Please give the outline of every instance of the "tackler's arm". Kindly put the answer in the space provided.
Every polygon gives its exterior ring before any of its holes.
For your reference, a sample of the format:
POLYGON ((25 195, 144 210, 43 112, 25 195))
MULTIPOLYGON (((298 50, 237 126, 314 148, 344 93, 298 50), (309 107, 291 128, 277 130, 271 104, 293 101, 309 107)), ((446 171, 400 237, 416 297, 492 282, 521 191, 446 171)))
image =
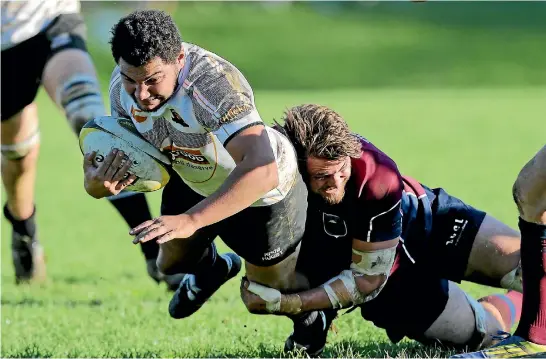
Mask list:
MULTIPOLYGON (((294 294, 282 294, 277 290, 247 281, 243 289, 259 297, 251 303, 245 303, 250 311, 256 313, 295 314, 307 311, 331 308, 337 309, 346 308, 364 303, 376 297, 384 286, 392 268, 394 261, 399 237, 392 240, 375 243, 365 242, 358 240, 353 240, 353 250, 352 263, 350 269, 345 270, 319 287, 294 294)), ((254 300, 249 295, 243 295, 243 300, 250 302, 254 300)))

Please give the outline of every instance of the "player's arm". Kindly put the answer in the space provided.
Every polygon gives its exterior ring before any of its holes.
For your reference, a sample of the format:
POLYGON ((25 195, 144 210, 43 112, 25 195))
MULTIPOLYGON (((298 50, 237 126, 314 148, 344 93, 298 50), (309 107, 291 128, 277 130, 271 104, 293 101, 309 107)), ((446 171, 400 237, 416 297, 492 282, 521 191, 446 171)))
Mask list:
POLYGON ((236 166, 220 187, 212 194, 190 209, 186 213, 191 216, 199 228, 218 222, 250 206, 268 192, 277 187, 279 181, 276 161, 264 124, 255 124, 241 131, 229 140, 225 148, 235 161, 236 166))
MULTIPOLYGON (((355 237, 352 242, 352 262, 350 267, 325 283, 320 287, 293 294, 283 294, 255 283, 243 281, 242 296, 250 312, 261 313, 265 312, 291 314, 310 310, 332 308, 337 309, 358 305, 375 298, 385 284, 393 266, 397 248, 402 230, 402 217, 400 209, 403 184, 401 178, 397 172, 393 172, 381 177, 381 181, 377 183, 377 188, 383 189, 388 188, 383 194, 381 198, 373 200, 367 199, 367 208, 375 209, 366 213, 360 218, 354 218, 353 223, 361 223, 359 230, 354 232, 355 237)), ((317 265, 329 265, 326 263, 317 263, 317 265)))
MULTIPOLYGON (((386 281, 393 264, 399 238, 379 243, 368 243, 353 239, 353 262, 350 269, 344 271, 319 287, 298 293, 284 294, 277 290, 243 279, 241 290, 241 295, 249 311, 256 314, 272 313, 283 314, 296 314, 301 312, 331 308, 335 309, 346 308, 364 303, 374 298, 380 292, 386 281), (355 251, 355 247, 360 249, 355 251)), ((320 265, 327 265, 327 263, 321 263, 320 265)))

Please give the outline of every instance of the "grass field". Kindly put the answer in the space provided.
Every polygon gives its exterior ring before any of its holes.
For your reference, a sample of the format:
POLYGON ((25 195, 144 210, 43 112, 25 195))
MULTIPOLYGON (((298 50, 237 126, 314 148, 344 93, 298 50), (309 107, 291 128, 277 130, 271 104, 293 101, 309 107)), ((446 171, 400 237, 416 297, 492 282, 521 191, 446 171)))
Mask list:
MULTIPOLYGON (((140 250, 131 244, 131 238, 121 220, 109 204, 89 198, 82 187, 81 157, 76 141, 58 112, 41 92, 39 102, 43 137, 37 188, 37 200, 39 232, 47 253, 49 282, 42 287, 15 287, 9 247, 9 226, 2 219, 2 272, 1 321, 2 357, 278 357, 284 341, 291 329, 288 319, 249 315, 239 299, 237 278, 228 283, 193 317, 179 321, 171 320, 166 310, 170 296, 163 287, 158 287, 147 277, 140 250)), ((257 104, 264 119, 279 118, 283 108, 305 102, 320 103, 334 107, 347 119, 354 130, 364 135, 396 160, 402 172, 413 176, 430 186, 440 186, 515 227, 516 211, 511 199, 511 185, 519 169, 544 143, 544 109, 546 88, 468 89, 295 92, 256 92, 257 104)), ((337 333, 330 333, 325 357, 365 357, 444 356, 450 353, 423 348, 407 340, 394 347, 382 331, 363 321, 357 310, 336 320, 337 333)), ((491 293, 494 289, 462 284, 476 296, 491 293)), ((156 215, 160 196, 155 192, 148 197, 156 215)))

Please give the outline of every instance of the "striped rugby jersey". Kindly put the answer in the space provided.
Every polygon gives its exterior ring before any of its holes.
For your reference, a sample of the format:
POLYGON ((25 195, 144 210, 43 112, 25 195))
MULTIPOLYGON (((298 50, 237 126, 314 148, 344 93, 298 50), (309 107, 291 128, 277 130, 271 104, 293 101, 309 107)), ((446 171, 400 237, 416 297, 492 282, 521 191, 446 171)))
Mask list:
MULTIPOLYGON (((225 147, 228 141, 244 129, 263 122, 255 107, 253 92, 250 85, 240 71, 230 63, 217 55, 190 43, 183 43, 185 58, 185 64, 178 77, 178 84, 173 95, 159 108, 150 112, 140 110, 132 96, 124 90, 119 67, 115 68, 112 74, 109 89, 112 116, 130 118, 140 133, 145 139, 171 158, 173 168, 187 185, 202 196, 207 196, 216 191, 235 167, 235 162, 225 147)), ((296 155, 292 145, 286 137, 271 127, 265 126, 278 167, 279 185, 253 204, 253 206, 271 205, 283 199, 294 184, 298 174, 296 155)))
POLYGON ((5 50, 14 46, 36 35, 45 29, 59 14, 74 13, 80 13, 80 3, 76 0, 30 0, 24 1, 16 0, 3 0, 1 4, 1 50, 5 50))

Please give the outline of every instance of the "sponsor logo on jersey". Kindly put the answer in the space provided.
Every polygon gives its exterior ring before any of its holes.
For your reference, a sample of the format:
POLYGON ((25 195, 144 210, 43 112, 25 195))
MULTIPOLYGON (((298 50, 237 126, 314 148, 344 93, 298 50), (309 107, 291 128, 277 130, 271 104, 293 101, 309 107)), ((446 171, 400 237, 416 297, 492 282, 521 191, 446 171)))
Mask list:
POLYGON ((184 127, 189 127, 189 126, 182 118, 174 109, 170 109, 170 110, 172 114, 172 120, 177 123, 183 126, 184 127))
POLYGON ((143 116, 137 114, 142 112, 141 111, 137 109, 133 108, 135 107, 131 105, 131 113, 136 122, 141 123, 145 122, 146 121, 148 117, 147 116, 143 116))
POLYGON ((468 220, 460 219, 455 219, 451 231, 448 242, 447 240, 445 245, 457 245, 460 238, 467 224, 468 224, 468 220))
POLYGON ((180 159, 186 161, 196 164, 205 165, 210 165, 210 163, 205 156, 203 156, 200 150, 196 149, 181 148, 174 146, 168 146, 164 148, 163 147, 163 151, 170 151, 172 161, 175 162, 180 163, 180 159))
POLYGON ((223 123, 227 123, 232 121, 240 114, 244 112, 248 111, 252 109, 252 106, 248 104, 244 104, 242 105, 233 107, 228 110, 221 118, 220 122, 223 123))

